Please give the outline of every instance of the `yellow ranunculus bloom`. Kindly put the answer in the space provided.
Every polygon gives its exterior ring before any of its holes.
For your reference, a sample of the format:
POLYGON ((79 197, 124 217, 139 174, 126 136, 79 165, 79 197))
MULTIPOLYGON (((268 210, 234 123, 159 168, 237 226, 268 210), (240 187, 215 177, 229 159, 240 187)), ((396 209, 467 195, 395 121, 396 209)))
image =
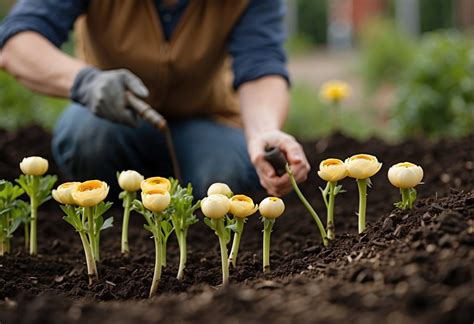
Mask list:
POLYGON ((164 210, 169 206, 171 199, 169 192, 167 190, 160 188, 156 188, 148 191, 143 191, 141 194, 143 204, 145 208, 151 211, 156 212, 160 212, 164 210))
POLYGON ((241 218, 245 218, 253 214, 258 210, 258 206, 254 204, 253 200, 249 197, 245 195, 234 195, 230 200, 230 213, 237 217, 241 218))
POLYGON ((350 157, 345 160, 345 164, 348 172, 348 176, 357 179, 367 179, 371 177, 377 173, 381 169, 382 163, 379 162, 376 157, 368 154, 358 154, 350 157))
POLYGON ((73 198, 76 205, 83 207, 91 207, 97 205, 105 199, 109 191, 109 186, 105 182, 98 180, 90 180, 78 184, 72 187, 71 194, 73 198))
POLYGON ((404 162, 393 165, 389 170, 388 173, 388 179, 392 185, 398 188, 404 189, 408 189, 413 188, 421 182, 423 178, 423 170, 421 167, 409 162, 404 162))
POLYGON ((214 219, 218 219, 223 217, 229 212, 230 208, 230 202, 227 196, 220 194, 213 194, 204 198, 201 202, 201 209, 203 213, 206 217, 214 219))
POLYGON ((76 204, 71 194, 73 187, 80 184, 80 182, 67 182, 58 186, 57 189, 53 189, 52 191, 52 195, 55 200, 61 204, 68 205, 74 205, 76 204))
POLYGON ((207 195, 209 196, 215 194, 221 194, 228 197, 228 198, 232 197, 233 194, 230 188, 227 184, 223 183, 214 183, 208 188, 207 195))
POLYGON ((347 83, 337 80, 329 81, 323 84, 321 88, 320 94, 322 98, 326 101, 330 103, 337 103, 343 100, 349 96, 351 91, 350 87, 347 83))
POLYGON ((263 218, 264 217, 270 219, 274 219, 280 217, 283 213, 285 209, 285 206, 283 200, 277 197, 267 197, 260 203, 259 207, 259 211, 263 218))
POLYGON ((43 175, 47 172, 49 165, 48 161, 45 159, 41 157, 37 156, 30 156, 32 157, 27 157, 22 160, 19 165, 22 172, 26 175, 30 175, 39 176, 43 175))
POLYGON ((141 182, 144 181, 144 177, 139 173, 136 171, 132 170, 128 170, 126 171, 122 171, 119 176, 118 178, 118 182, 121 188, 126 191, 130 192, 134 192, 138 191, 141 187, 141 182))
POLYGON ((341 180, 347 177, 348 173, 347 168, 343 161, 335 158, 331 158, 322 161, 319 166, 318 176, 324 180, 328 182, 336 182, 341 180))
POLYGON ((165 178, 161 177, 151 177, 146 179, 141 182, 141 190, 144 191, 149 191, 155 189, 163 189, 167 191, 171 190, 171 184, 169 180, 165 178))

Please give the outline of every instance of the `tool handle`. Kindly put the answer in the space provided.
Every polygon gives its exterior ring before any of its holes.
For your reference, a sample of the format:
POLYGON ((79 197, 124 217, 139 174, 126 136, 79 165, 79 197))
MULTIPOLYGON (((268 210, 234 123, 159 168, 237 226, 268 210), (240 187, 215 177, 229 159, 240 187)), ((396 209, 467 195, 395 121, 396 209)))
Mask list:
POLYGON ((265 152, 264 156, 265 160, 271 164, 275 171, 278 176, 283 176, 286 172, 286 166, 287 162, 286 158, 279 148, 277 147, 266 146, 265 148, 265 152))
POLYGON ((165 130, 167 126, 167 123, 163 116, 155 110, 152 107, 142 100, 138 98, 133 94, 127 90, 126 95, 126 99, 129 106, 131 108, 146 121, 152 124, 152 125, 160 130, 165 130))

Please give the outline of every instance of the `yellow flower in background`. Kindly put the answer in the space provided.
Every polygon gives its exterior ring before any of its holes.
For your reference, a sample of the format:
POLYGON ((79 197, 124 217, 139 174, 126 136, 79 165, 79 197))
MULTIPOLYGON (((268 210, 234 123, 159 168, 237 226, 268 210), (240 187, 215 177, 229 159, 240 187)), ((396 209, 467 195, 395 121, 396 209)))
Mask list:
POLYGON ((350 157, 345 160, 346 168, 347 166, 348 176, 357 179, 367 179, 371 177, 377 173, 380 169, 382 165, 375 156, 367 154, 358 154, 350 157))
POLYGON ((274 219, 280 217, 283 213, 285 209, 285 206, 283 200, 277 197, 267 197, 260 203, 259 207, 259 211, 263 218, 264 217, 270 219, 274 219))
POLYGON ((142 199, 143 206, 147 209, 154 212, 160 212, 164 210, 169 206, 171 199, 169 192, 167 190, 160 188, 156 188, 148 191, 142 191, 141 195, 142 199))
POLYGON ((408 189, 413 188, 421 182, 423 178, 424 173, 421 167, 409 162, 404 162, 393 165, 389 170, 388 173, 388 178, 391 184, 396 187, 402 189, 408 189))
POLYGON ((134 192, 138 191, 141 187, 141 182, 144 181, 144 177, 139 173, 136 171, 132 170, 128 170, 126 171, 122 171, 119 176, 118 178, 118 182, 121 188, 126 191, 130 192, 134 192))
POLYGON ((167 191, 171 190, 171 184, 169 180, 165 178, 161 177, 151 177, 146 179, 141 182, 141 190, 144 191, 149 191, 155 189, 163 189, 167 191))
POLYGON ((345 99, 349 96, 351 91, 350 86, 346 82, 335 80, 329 81, 324 83, 321 88, 320 93, 321 97, 327 102, 332 103, 338 103, 345 99))
POLYGON ((328 182, 336 182, 341 180, 347 177, 348 173, 347 168, 343 161, 335 158, 331 158, 322 161, 319 166, 318 176, 324 180, 328 182))
POLYGON ((72 187, 71 192, 72 197, 77 205, 83 207, 91 207, 97 205, 105 199, 108 194, 109 190, 109 186, 105 182, 98 180, 90 180, 78 184, 72 187))
POLYGON ((80 184, 80 182, 67 182, 58 186, 57 189, 53 189, 52 191, 52 195, 53 197, 58 203, 66 205, 74 205, 76 204, 72 196, 71 192, 74 186, 76 186, 80 184))
POLYGON ((217 219, 222 218, 229 212, 230 208, 230 202, 227 196, 220 194, 214 194, 204 198, 201 202, 201 209, 204 215, 209 218, 213 219, 217 219))
POLYGON ((227 184, 223 183, 214 183, 208 188, 207 195, 209 196, 215 194, 221 194, 228 197, 228 198, 232 197, 233 194, 230 188, 227 184))
POLYGON ((245 218, 253 214, 258 210, 258 206, 254 204, 253 200, 249 197, 245 195, 234 195, 230 200, 230 213, 237 217, 241 218, 245 218))
POLYGON ((38 156, 32 156, 30 157, 25 157, 19 165, 22 172, 26 175, 42 176, 43 175, 47 172, 49 165, 48 160, 38 156))

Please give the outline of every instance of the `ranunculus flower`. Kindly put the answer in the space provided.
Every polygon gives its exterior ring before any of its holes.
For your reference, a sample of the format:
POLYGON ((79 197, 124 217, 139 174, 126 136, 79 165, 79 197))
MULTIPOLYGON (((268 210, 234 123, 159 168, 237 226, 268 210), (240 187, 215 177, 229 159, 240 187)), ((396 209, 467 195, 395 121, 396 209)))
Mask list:
POLYGON ((273 219, 280 217, 283 213, 285 209, 285 206, 283 200, 277 197, 267 197, 260 203, 259 207, 259 211, 262 216, 266 218, 273 219))
POLYGON ((421 182, 423 178, 423 170, 421 167, 409 162, 404 162, 393 165, 389 170, 388 173, 388 178, 391 184, 396 187, 402 189, 408 189, 413 188, 421 182))
POLYGON ((136 171, 132 170, 128 170, 126 171, 122 171, 119 176, 118 178, 118 182, 121 188, 126 191, 130 192, 134 192, 138 191, 141 187, 141 182, 144 181, 144 177, 139 173, 136 171))
POLYGON ((328 182, 336 182, 341 180, 347 177, 348 173, 347 168, 343 161, 335 158, 331 158, 322 161, 319 166, 318 176, 324 180, 328 182))
POLYGON ((32 156, 30 157, 25 157, 19 165, 22 172, 26 175, 42 176, 43 175, 47 172, 49 165, 48 161, 45 159, 41 157, 37 156, 32 156))
POLYGON ((253 214, 258 210, 258 206, 254 204, 253 200, 249 197, 245 195, 234 195, 230 200, 230 213, 237 217, 241 218, 245 218, 253 214))
POLYGON ((322 98, 326 101, 330 103, 337 103, 347 98, 350 94, 350 86, 345 82, 335 80, 333 81, 329 81, 323 84, 321 88, 320 94, 322 98))
POLYGON ((367 179, 371 177, 377 173, 380 169, 382 167, 382 163, 379 162, 376 157, 368 154, 358 154, 350 157, 345 160, 345 164, 348 172, 348 176, 357 179, 367 179))
POLYGON ((53 189, 52 191, 52 195, 55 200, 61 204, 68 205, 74 205, 76 204, 72 196, 71 192, 74 186, 78 185, 81 183, 79 182, 67 182, 58 186, 57 189, 53 189))
POLYGON ((223 183, 214 183, 208 188, 207 195, 210 196, 214 194, 221 194, 230 198, 233 194, 230 188, 227 184, 223 183))
POLYGON ((142 199, 143 206, 147 209, 154 212, 160 212, 164 210, 169 206, 171 199, 169 192, 167 190, 160 188, 156 188, 148 191, 142 191, 141 195, 142 199))
POLYGON ((165 178, 161 177, 151 177, 146 179, 141 182, 141 190, 144 191, 149 191, 155 189, 163 189, 167 191, 171 190, 171 184, 169 180, 165 178))
POLYGON ((204 215, 209 218, 214 219, 218 219, 223 217, 229 212, 230 208, 230 203, 229 199, 225 195, 219 194, 213 194, 204 198, 201 202, 201 209, 204 215))
POLYGON ((71 194, 75 202, 78 206, 85 207, 91 207, 97 205, 105 199, 109 191, 109 186, 105 182, 98 180, 89 180, 72 187, 71 194))

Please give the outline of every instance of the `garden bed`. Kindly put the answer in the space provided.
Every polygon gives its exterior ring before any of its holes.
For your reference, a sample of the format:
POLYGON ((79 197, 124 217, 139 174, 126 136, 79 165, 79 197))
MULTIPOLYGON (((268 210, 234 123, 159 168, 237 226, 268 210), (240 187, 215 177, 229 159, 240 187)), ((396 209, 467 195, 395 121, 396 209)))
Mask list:
MULTIPOLYGON (((339 196, 336 211, 336 240, 324 249, 314 222, 294 195, 285 198, 287 209, 283 217, 276 222, 272 238, 271 273, 263 274, 261 270, 261 224, 255 215, 250 219, 243 236, 238 268, 231 271, 230 287, 220 288, 221 271, 217 236, 201 221, 190 228, 188 266, 183 282, 175 279, 179 256, 174 236, 170 239, 168 261, 156 297, 150 300, 146 299, 151 283, 154 260, 153 241, 142 227, 143 217, 137 214, 131 216, 130 241, 131 257, 125 258, 120 255, 120 231, 121 209, 110 210, 118 225, 104 232, 101 245, 103 260, 98 264, 100 281, 88 289, 84 257, 79 238, 64 220, 57 203, 49 202, 39 210, 39 257, 31 257, 21 249, 23 236, 18 234, 14 241, 14 253, 0 259, 0 323, 102 323, 106 321, 122 323, 135 321, 145 323, 158 321, 207 323, 212 322, 271 322, 275 323, 312 322, 402 323, 424 322, 429 323, 471 323, 474 319, 474 136, 459 140, 445 140, 435 144, 420 140, 414 140, 391 146, 375 139, 360 143, 340 135, 304 145, 313 167, 310 178, 301 188, 324 220, 324 210, 318 186, 324 185, 316 176, 314 170, 322 159, 329 157, 344 158, 353 154, 364 152, 376 155, 384 164, 380 173, 373 177, 373 188, 369 189, 367 214, 368 228, 362 236, 357 235, 357 190, 355 181, 344 180, 343 185, 347 192, 339 196), (390 165, 405 160, 422 165, 425 171, 424 185, 419 186, 419 199, 412 211, 404 212, 394 209, 392 203, 399 200, 399 192, 387 181, 386 174, 390 165)), ((50 135, 37 127, 30 127, 15 134, 0 132, 0 178, 12 180, 18 175, 18 162, 25 156, 36 154, 52 160, 49 150, 50 135)), ((58 171, 52 164, 51 173, 58 171)))

